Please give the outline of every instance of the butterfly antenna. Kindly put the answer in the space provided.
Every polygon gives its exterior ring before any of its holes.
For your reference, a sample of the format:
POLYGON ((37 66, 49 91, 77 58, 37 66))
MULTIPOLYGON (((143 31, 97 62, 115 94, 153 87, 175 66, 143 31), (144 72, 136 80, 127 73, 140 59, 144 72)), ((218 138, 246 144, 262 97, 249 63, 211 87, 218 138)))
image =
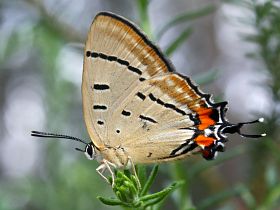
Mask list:
POLYGON ((83 140, 75 137, 66 135, 58 134, 43 132, 35 131, 31 131, 31 136, 37 137, 52 138, 59 138, 72 140, 80 142, 87 145, 89 143, 87 143, 83 140))
POLYGON ((75 148, 76 150, 84 153, 85 151, 79 148, 75 148))
POLYGON ((252 121, 239 123, 235 124, 231 124, 224 129, 223 132, 225 133, 229 133, 234 134, 232 133, 237 133, 243 137, 252 138, 258 138, 266 136, 266 134, 265 133, 261 134, 246 134, 242 133, 240 129, 242 129, 240 128, 247 124, 253 124, 261 122, 265 121, 264 120, 264 118, 259 118, 259 119, 252 121))
POLYGON ((261 122, 264 122, 264 118, 260 118, 258 119, 253 121, 238 123, 237 125, 239 129, 237 130, 237 134, 238 132, 241 136, 251 138, 258 138, 266 136, 266 133, 260 134, 247 134, 241 133, 240 128, 244 125, 249 124, 253 124, 261 122))

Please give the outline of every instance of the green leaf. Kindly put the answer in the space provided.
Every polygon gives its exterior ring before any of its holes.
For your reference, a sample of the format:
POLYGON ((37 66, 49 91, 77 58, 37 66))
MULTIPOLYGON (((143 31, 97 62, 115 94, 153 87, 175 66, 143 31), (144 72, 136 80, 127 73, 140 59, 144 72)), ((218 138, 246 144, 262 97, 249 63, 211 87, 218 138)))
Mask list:
POLYGON ((263 204, 258 208, 257 209, 259 210, 274 209, 274 206, 275 208, 279 204, 280 198, 280 184, 276 185, 272 190, 271 189, 265 198, 263 204))
POLYGON ((183 185, 184 183, 184 181, 177 181, 179 182, 175 182, 168 187, 156 193, 155 193, 148 195, 143 196, 139 199, 142 201, 146 201, 161 197, 161 196, 165 196, 170 193, 170 192, 183 185))
POLYGON ((190 187, 189 174, 187 170, 186 169, 186 164, 181 161, 177 161, 176 163, 172 164, 170 164, 171 168, 170 169, 172 177, 175 180, 184 180, 185 182, 183 186, 174 193, 176 197, 174 198, 177 208, 183 210, 187 210, 192 207, 193 207, 193 204, 190 196, 190 187))
POLYGON ((158 208, 159 208, 167 196, 173 191, 179 187, 181 187, 184 183, 184 181, 180 181, 176 182, 172 184, 168 187, 161 191, 157 193, 151 194, 154 195, 154 199, 149 199, 149 201, 145 203, 144 207, 152 206, 153 205, 157 204, 158 208))
POLYGON ((177 48, 181 46, 182 43, 188 39, 192 32, 192 30, 190 27, 186 29, 169 45, 165 51, 165 53, 167 56, 171 56, 177 49, 177 48))
POLYGON ((250 53, 246 53, 245 55, 247 58, 254 59, 259 59, 260 58, 258 54, 254 52, 248 52, 250 53))
POLYGON ((140 20, 146 19, 148 17, 147 12, 148 14, 148 10, 149 0, 138 0, 137 3, 139 13, 140 17, 140 20))
POLYGON ((219 203, 227 199, 237 195, 241 194, 242 190, 239 186, 238 186, 231 189, 217 193, 206 199, 202 201, 198 204, 197 208, 201 210, 208 209, 213 206, 215 206, 219 203))
POLYGON ((254 6, 252 1, 242 0, 223 0, 223 2, 231 4, 240 6, 250 9, 252 9, 254 6))
POLYGON ((167 196, 167 195, 168 194, 164 195, 153 200, 149 201, 145 203, 144 208, 148 208, 146 207, 151 206, 158 204, 164 200, 167 196))
POLYGON ((115 191, 115 193, 119 200, 123 203, 124 200, 126 199, 124 195, 119 191, 115 191))
POLYGON ((139 12, 140 20, 140 26, 150 39, 153 40, 153 35, 151 30, 149 18, 148 14, 148 10, 149 0, 137 0, 138 12, 139 12))
POLYGON ((134 186, 135 190, 137 190, 137 193, 140 192, 141 188, 141 183, 139 187, 139 180, 136 180, 138 179, 134 176, 131 176, 131 180, 134 186))
POLYGON ((266 186, 267 184, 268 188, 272 188, 271 189, 275 187, 276 184, 277 186, 278 176, 279 178, 278 171, 276 164, 273 162, 269 162, 266 167, 265 174, 266 186))
POLYGON ((136 170, 141 186, 143 186, 147 179, 147 173, 146 166, 142 165, 136 165, 136 170))
POLYGON ((239 186, 242 190, 242 192, 240 196, 245 203, 249 210, 250 209, 256 209, 256 201, 254 197, 247 187, 243 186, 244 185, 239 185, 239 186))
POLYGON ((158 171, 158 167, 160 166, 156 165, 155 165, 152 170, 146 182, 145 181, 145 185, 143 187, 142 191, 140 192, 140 196, 146 195, 152 184, 156 176, 158 171))
POLYGON ((202 73, 193 77, 197 84, 201 85, 205 85, 211 83, 215 80, 216 80, 219 74, 219 70, 217 69, 211 69, 204 73, 202 73))
POLYGON ((168 22, 160 29, 156 35, 157 40, 158 40, 162 37, 164 33, 172 27, 178 24, 192 20, 196 19, 203 16, 207 15, 211 13, 215 10, 215 7, 213 5, 209 5, 201 9, 195 11, 187 12, 180 14, 176 16, 168 22))
POLYGON ((207 170, 207 169, 224 162, 233 158, 234 157, 238 156, 243 153, 244 153, 244 146, 242 145, 238 146, 234 147, 236 148, 230 150, 225 153, 220 154, 220 155, 216 160, 210 161, 202 161, 196 164, 192 167, 189 170, 189 176, 193 178, 197 176, 196 175, 203 171, 207 170))
POLYGON ((98 199, 103 203, 107 205, 114 206, 118 205, 122 205, 123 204, 120 200, 111 198, 106 198, 99 196, 96 198, 98 199))

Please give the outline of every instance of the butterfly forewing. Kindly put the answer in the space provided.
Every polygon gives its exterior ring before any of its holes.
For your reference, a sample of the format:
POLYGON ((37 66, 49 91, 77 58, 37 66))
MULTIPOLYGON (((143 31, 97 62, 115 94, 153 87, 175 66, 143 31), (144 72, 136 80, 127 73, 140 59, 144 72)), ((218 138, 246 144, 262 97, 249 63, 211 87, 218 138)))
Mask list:
MULTIPOLYGON (((123 103, 132 90, 142 82, 151 77, 157 75, 168 73, 168 66, 165 60, 159 59, 160 55, 153 50, 153 45, 148 45, 145 38, 131 23, 120 20, 115 16, 112 16, 108 13, 104 14, 100 13, 93 22, 89 33, 85 48, 85 53, 82 90, 83 96, 83 105, 85 120, 90 136, 97 145, 101 145, 105 142, 110 145, 111 140, 108 136, 110 132, 109 124, 111 121, 111 116, 119 105, 123 103)), ((117 139, 113 142, 117 144, 117 139)))

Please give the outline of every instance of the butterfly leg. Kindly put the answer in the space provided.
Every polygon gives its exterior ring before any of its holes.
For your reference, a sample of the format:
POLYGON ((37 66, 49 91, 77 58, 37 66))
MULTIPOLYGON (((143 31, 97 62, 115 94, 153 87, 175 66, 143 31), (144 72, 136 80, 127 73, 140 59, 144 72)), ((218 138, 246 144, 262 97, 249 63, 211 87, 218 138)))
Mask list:
POLYGON ((128 162, 130 162, 132 169, 133 172, 136 178, 137 185, 138 189, 141 189, 141 185, 139 180, 138 175, 137 175, 135 166, 131 158, 129 156, 128 158, 128 162))
POLYGON ((97 173, 110 184, 111 184, 107 178, 103 175, 104 170, 105 172, 106 166, 105 164, 101 164, 98 168, 96 168, 97 173))
POLYGON ((106 166, 106 167, 110 173, 112 178, 112 187, 114 187, 115 181, 115 176, 110 166, 114 167, 115 169, 116 166, 110 162, 104 159, 103 161, 106 166))
POLYGON ((108 178, 103 175, 104 172, 107 168, 112 177, 112 187, 114 186, 115 182, 115 177, 113 172, 110 166, 115 167, 115 165, 108 161, 104 159, 102 162, 102 163, 96 170, 99 175, 103 178, 110 184, 111 184, 108 179, 108 178))

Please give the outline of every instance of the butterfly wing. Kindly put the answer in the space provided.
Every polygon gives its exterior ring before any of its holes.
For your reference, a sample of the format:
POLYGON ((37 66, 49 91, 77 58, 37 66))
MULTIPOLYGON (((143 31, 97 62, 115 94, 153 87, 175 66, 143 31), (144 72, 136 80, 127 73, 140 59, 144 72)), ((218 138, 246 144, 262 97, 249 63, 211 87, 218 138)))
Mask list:
POLYGON ((130 22, 118 16, 108 13, 100 13, 94 20, 89 33, 85 48, 83 79, 82 89, 83 99, 83 108, 86 126, 92 140, 97 147, 101 147, 105 145, 112 147, 122 146, 135 163, 151 162, 182 158, 213 143, 218 137, 208 137, 200 135, 203 130, 219 121, 221 117, 219 112, 213 115, 212 107, 220 107, 210 102, 210 95, 206 95, 197 89, 189 79, 173 72, 172 67, 159 50, 130 22))
MULTIPOLYGON (((167 61, 160 59, 161 53, 152 45, 147 44, 147 38, 131 23, 110 13, 99 13, 94 20, 91 26, 86 43, 85 50, 82 90, 83 100, 83 108, 86 125, 91 138, 98 147, 104 143, 111 144, 111 140, 108 133, 109 129, 110 115, 114 112, 114 108, 123 102, 132 89, 148 78, 168 72, 169 65, 167 65, 167 61)), ((114 143, 119 143, 115 138, 114 143)))
MULTIPOLYGON (((162 161, 168 161, 174 159, 180 159, 206 148, 205 152, 208 152, 207 147, 211 147, 218 139, 222 138, 215 134, 207 136, 204 135, 204 129, 216 124, 219 120, 219 112, 215 113, 216 108, 209 104, 209 96, 201 93, 193 84, 189 79, 173 73, 150 78, 141 85, 117 108, 112 116, 112 121, 115 122, 111 135, 114 136, 114 131, 119 129, 120 133, 114 137, 122 139, 122 146, 136 163, 146 163, 162 161), (131 114, 128 116, 122 116, 124 111, 131 114)), ((204 156, 210 155, 205 153, 204 156)))

